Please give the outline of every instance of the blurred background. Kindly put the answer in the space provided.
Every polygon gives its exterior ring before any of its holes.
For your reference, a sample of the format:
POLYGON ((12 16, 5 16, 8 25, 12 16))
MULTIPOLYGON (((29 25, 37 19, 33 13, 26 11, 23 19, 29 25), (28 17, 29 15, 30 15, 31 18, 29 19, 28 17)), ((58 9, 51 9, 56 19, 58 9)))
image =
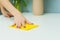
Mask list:
MULTIPOLYGON (((44 0, 44 12, 47 13, 60 13, 60 0, 44 0)), ((31 12, 32 12, 32 0, 30 0, 30 4, 29 2, 27 9, 31 12)))
MULTIPOLYGON (((60 13, 60 0, 44 0, 44 13, 60 13)), ((27 0, 26 0, 27 6, 26 8, 22 8, 22 11, 25 12, 32 12, 32 0, 28 0, 30 1, 28 3, 27 0)))

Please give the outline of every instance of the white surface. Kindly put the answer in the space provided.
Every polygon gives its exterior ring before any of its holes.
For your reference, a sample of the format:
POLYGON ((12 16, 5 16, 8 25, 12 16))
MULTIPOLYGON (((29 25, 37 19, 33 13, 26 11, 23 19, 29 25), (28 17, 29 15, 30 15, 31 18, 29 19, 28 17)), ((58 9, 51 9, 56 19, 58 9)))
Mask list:
POLYGON ((34 29, 29 31, 25 31, 14 29, 10 29, 7 27, 13 23, 13 18, 7 18, 2 15, 0 17, 0 40, 60 40, 60 14, 58 13, 50 13, 40 16, 35 16, 29 13, 24 13, 24 16, 29 20, 34 23, 39 25, 39 28, 34 29))

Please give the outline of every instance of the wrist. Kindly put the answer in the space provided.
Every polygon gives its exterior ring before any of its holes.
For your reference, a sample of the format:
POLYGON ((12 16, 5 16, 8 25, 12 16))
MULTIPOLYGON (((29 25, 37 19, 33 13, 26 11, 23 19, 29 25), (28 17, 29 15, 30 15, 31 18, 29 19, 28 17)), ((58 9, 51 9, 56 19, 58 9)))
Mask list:
POLYGON ((17 13, 12 16, 16 17, 21 16, 23 15, 21 13, 17 13))

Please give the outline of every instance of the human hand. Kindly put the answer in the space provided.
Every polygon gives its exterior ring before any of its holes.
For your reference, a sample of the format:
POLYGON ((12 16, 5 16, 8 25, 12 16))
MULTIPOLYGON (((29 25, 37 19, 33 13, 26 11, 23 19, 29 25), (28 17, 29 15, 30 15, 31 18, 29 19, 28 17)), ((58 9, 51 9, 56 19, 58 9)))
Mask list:
POLYGON ((14 18, 14 23, 15 23, 17 28, 21 28, 19 27, 21 26, 25 27, 25 23, 32 24, 31 22, 26 19, 23 15, 15 15, 14 18))

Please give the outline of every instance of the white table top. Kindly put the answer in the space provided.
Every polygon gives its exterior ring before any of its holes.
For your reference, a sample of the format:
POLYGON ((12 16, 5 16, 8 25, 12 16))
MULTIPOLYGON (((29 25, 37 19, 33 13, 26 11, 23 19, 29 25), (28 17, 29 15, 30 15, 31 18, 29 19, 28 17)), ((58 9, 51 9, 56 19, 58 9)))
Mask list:
POLYGON ((0 17, 0 40, 60 40, 60 14, 58 13, 47 13, 41 16, 35 16, 30 13, 24 13, 23 15, 29 20, 34 23, 39 25, 39 27, 35 29, 29 31, 25 31, 14 29, 9 29, 8 26, 12 24, 13 24, 13 18, 7 18, 2 15, 0 17))

